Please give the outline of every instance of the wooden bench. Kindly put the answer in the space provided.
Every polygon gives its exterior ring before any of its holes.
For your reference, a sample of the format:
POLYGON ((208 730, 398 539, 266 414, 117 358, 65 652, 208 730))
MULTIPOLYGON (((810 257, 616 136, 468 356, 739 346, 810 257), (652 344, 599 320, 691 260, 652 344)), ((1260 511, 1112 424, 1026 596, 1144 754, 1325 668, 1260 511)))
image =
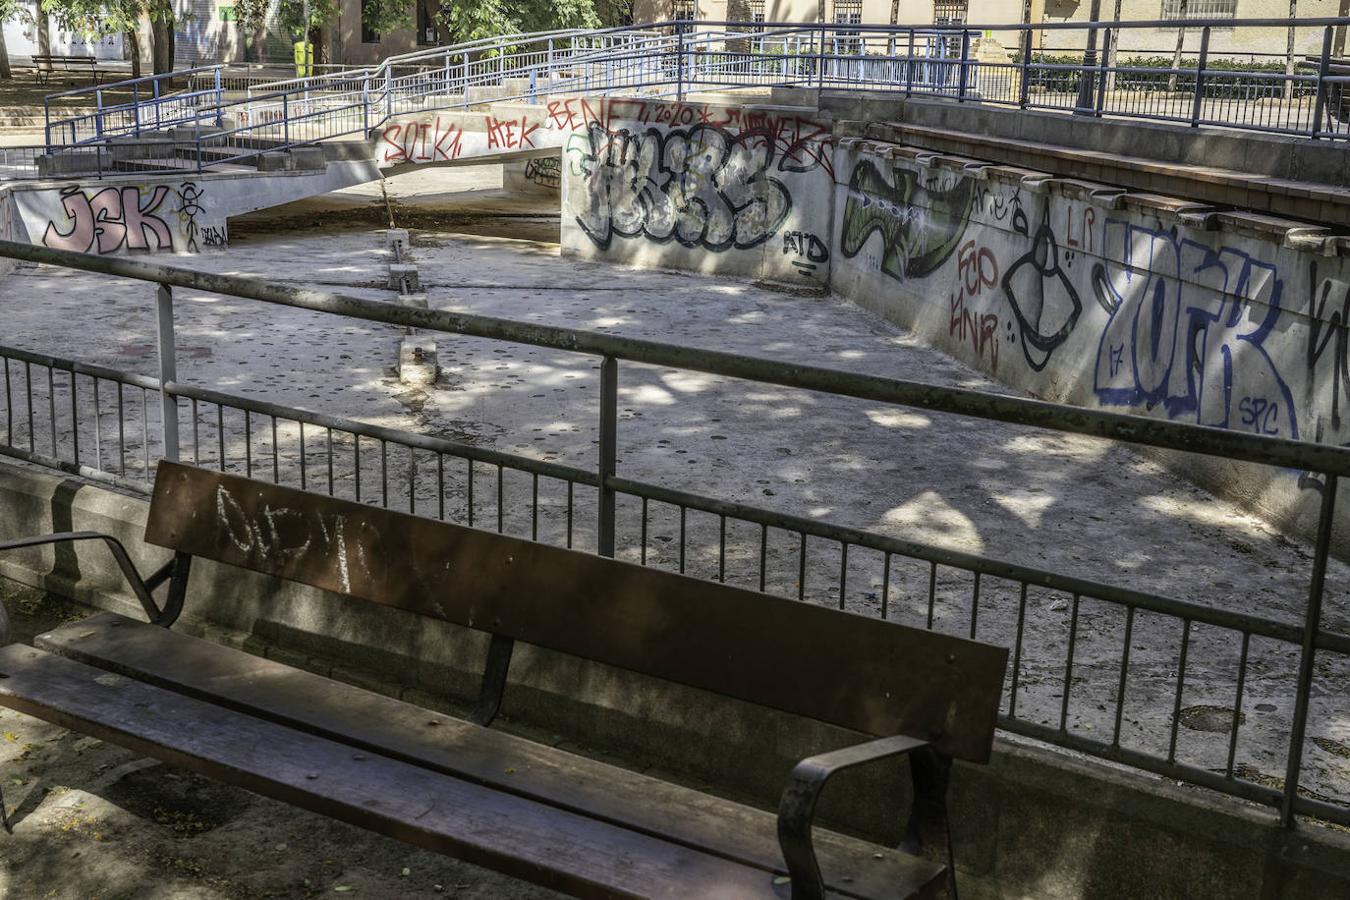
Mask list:
POLYGON ((38 84, 47 84, 59 63, 63 72, 87 71, 93 79, 93 84, 101 84, 102 74, 97 67, 97 58, 90 56, 35 55, 31 57, 33 62, 35 79, 38 84))
POLYGON ((164 461, 157 474, 145 540, 174 551, 173 558, 143 583, 118 543, 93 532, 54 535, 0 544, 0 550, 65 540, 106 539, 133 585, 150 623, 105 612, 0 650, 0 704, 283 801, 577 896, 876 898, 939 897, 953 890, 945 799, 952 757, 982 763, 989 758, 1007 658, 1002 648, 586 554, 164 461), (806 759, 790 772, 778 816, 490 729, 502 701, 515 640, 850 729, 872 739, 806 759), (252 570, 492 634, 479 697, 468 722, 168 629, 182 609, 195 556, 252 570), (915 793, 903 851, 812 828, 817 797, 835 772, 908 756, 915 793))

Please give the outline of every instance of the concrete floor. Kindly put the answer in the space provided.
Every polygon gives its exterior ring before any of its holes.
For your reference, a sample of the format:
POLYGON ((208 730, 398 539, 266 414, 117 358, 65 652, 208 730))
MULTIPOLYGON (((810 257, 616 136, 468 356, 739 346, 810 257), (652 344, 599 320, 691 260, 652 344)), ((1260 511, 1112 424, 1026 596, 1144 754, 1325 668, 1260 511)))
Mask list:
MULTIPOLYGON (((1166 472, 1156 461, 1106 442, 625 363, 620 370, 619 475, 1293 622, 1302 616, 1311 554, 1258 519, 1166 472)), ((413 229, 413 251, 431 306, 661 340, 892 377, 996 391, 1007 390, 840 298, 804 296, 724 278, 627 269, 560 258, 548 202, 503 198, 492 170, 457 169, 389 181, 396 223, 413 229)), ((597 457, 598 361, 583 356, 459 337, 438 340, 443 376, 431 390, 405 389, 392 372, 400 332, 392 328, 180 290, 176 298, 180 379, 190 383, 589 469, 597 457)), ((388 220, 377 184, 281 211, 266 220, 232 222, 229 252, 177 258, 176 264, 389 300, 378 228, 388 220)), ((154 375, 152 287, 60 271, 27 269, 8 279, 0 296, 0 343, 154 375)), ((1197 627, 1191 636, 1176 757, 1223 771, 1240 642, 1234 633, 1197 627)), ((1282 777, 1298 649, 1252 640, 1236 757, 1239 774, 1269 784, 1282 777)), ((1177 620, 1141 613, 1135 620, 1121 744, 1167 755, 1182 627, 1177 620)), ((1086 599, 1081 606, 1066 727, 1086 737, 1111 738, 1124 630, 1120 608, 1086 599)), ((1017 712, 1035 723, 1059 724, 1072 598, 1031 590, 1017 712)), ((1319 796, 1350 800, 1350 706, 1345 665, 1318 664, 1304 784, 1319 796)), ((881 554, 851 550, 841 602, 839 547, 812 543, 804 592, 808 599, 877 615, 883 578, 881 554)), ((928 564, 895 559, 890 575, 889 613, 900 621, 923 623, 930 588, 928 564)), ((1017 586, 985 578, 979 596, 978 637, 1008 644, 1017 620, 1017 586)), ((971 578, 939 568, 933 586, 935 626, 965 634, 971 617, 971 578)), ((727 528, 726 579, 757 588, 760 532, 735 522, 727 528)), ((716 577, 719 533, 716 518, 690 514, 686 563, 693 574, 716 577)), ((768 589, 796 595, 798 539, 771 530, 765 563, 768 589)), ((649 563, 678 566, 678 514, 654 503, 646 532, 649 563)), ((508 471, 502 512, 506 531, 529 528, 530 479, 508 471)), ((1350 628, 1347 567, 1337 561, 1328 571, 1327 625, 1350 628)), ((559 485, 543 483, 540 503, 541 539, 561 541, 566 511, 559 485)), ((619 547, 627 558, 640 557, 640 506, 621 503, 619 547)), ((494 473, 480 466, 474 507, 482 525, 495 516, 494 473)), ((467 513, 465 478, 457 472, 439 489, 451 518, 467 513)), ((577 490, 576 541, 588 545, 594 497, 577 490)), ((413 488, 420 510, 436 502, 438 487, 423 463, 413 488)), ((391 506, 406 504, 405 459, 391 459, 391 506)), ((230 465, 243 469, 242 433, 228 424, 230 465)), ((203 462, 214 464, 214 423, 202 417, 203 462)), ((249 448, 265 466, 270 439, 260 424, 249 448)), ((338 461, 334 486, 349 495, 355 469, 338 461)), ((363 455, 365 484, 378 484, 371 453, 363 455)))

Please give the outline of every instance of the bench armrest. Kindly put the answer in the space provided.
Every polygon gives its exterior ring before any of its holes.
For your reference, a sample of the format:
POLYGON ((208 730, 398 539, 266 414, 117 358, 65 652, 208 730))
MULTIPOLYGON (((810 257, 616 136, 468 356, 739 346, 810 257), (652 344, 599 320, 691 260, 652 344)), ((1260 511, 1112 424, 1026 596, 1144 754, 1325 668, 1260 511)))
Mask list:
POLYGON ((150 621, 157 622, 163 615, 150 593, 154 585, 160 583, 168 572, 168 566, 151 576, 150 585, 141 577, 125 548, 117 538, 99 532, 83 531, 50 534, 0 542, 0 552, 4 551, 51 544, 89 540, 103 540, 146 613, 150 621))
MULTIPOLYGON (((812 830, 816 804, 828 780, 837 773, 846 769, 903 755, 910 755, 915 791, 914 809, 909 822, 903 849, 914 852, 931 850, 928 839, 940 837, 945 844, 945 791, 949 764, 925 741, 905 736, 895 736, 876 740, 807 758, 796 765, 780 800, 778 823, 779 844, 790 876, 792 900, 824 900, 825 887, 813 847, 812 830), (936 828, 935 814, 941 819, 941 829, 936 828)), ((947 857, 947 847, 942 847, 942 855, 947 857)))

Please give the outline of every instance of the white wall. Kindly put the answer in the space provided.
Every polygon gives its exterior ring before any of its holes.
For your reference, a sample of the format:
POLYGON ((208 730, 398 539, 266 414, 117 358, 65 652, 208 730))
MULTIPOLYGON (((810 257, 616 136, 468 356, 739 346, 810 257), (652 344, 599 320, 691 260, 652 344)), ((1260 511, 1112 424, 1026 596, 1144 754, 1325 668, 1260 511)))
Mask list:
MULTIPOLYGON (((120 33, 100 38, 94 36, 62 31, 52 18, 50 30, 50 48, 53 55, 93 56, 99 59, 123 60, 123 37, 120 33)), ((12 20, 3 24, 6 47, 11 57, 27 57, 38 53, 36 24, 26 21, 12 20)))

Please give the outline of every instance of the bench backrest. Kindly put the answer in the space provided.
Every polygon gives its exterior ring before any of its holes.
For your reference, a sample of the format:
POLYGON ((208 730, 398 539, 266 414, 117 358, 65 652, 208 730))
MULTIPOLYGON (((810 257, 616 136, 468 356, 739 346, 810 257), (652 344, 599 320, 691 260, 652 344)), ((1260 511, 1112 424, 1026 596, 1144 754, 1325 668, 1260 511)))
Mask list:
POLYGON ((1007 649, 610 559, 184 465, 161 462, 145 537, 150 543, 680 683, 877 736, 903 734, 929 740, 949 756, 982 762, 989 756, 1007 660, 1007 649))

